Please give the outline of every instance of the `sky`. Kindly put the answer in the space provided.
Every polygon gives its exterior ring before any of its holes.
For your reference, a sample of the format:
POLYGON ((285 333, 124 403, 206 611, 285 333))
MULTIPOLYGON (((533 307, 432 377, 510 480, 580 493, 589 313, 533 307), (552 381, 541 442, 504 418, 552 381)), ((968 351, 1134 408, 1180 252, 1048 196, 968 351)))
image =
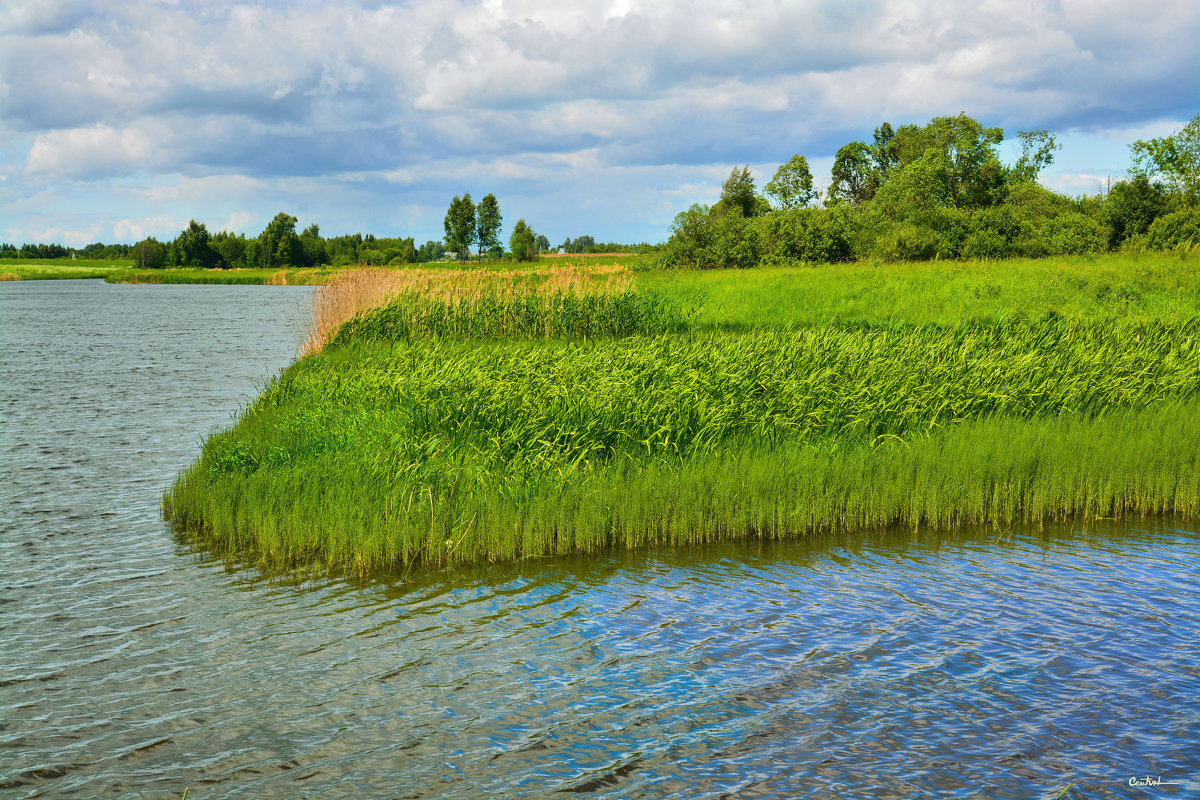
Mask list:
POLYGON ((255 235, 281 210, 328 236, 356 232, 441 240, 445 213, 452 196, 496 194, 504 219, 504 239, 519 217, 555 243, 584 234, 615 242, 664 241, 674 216, 694 203, 712 203, 733 165, 749 164, 760 188, 792 154, 806 155, 818 185, 825 186, 836 149, 852 140, 868 140, 878 123, 906 124, 964 112, 1007 133, 1001 157, 1013 162, 1017 130, 1049 129, 1063 146, 1040 180, 1067 194, 1093 193, 1129 168, 1128 143, 1176 131, 1200 109, 1200 5, 1193 0, 920 0, 681 2, 522 0, 406 3, 336 0, 317 2, 108 2, 3 0, 0 4, 0 241, 83 244, 173 238, 192 218, 218 229, 255 235))

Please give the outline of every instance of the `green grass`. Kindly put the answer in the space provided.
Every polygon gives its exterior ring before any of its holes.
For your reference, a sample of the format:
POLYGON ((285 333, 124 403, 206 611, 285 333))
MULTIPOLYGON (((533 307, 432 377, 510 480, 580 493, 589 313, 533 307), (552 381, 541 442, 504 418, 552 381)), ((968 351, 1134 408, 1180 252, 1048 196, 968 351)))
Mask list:
POLYGON ((110 272, 104 276, 107 282, 114 283, 147 284, 214 284, 237 285, 312 285, 325 283, 336 270, 325 268, 275 270, 271 269, 188 269, 182 268, 141 270, 129 268, 110 272))
POLYGON ((1021 317, 1036 319, 1049 315, 1080 319, 1140 319, 1200 317, 1200 256, 1115 254, 1102 256, 969 262, 869 263, 704 271, 658 270, 638 273, 639 286, 691 298, 701 306, 699 325, 732 328, 840 323, 956 325, 965 322, 992 322, 1021 317))
POLYGON ((129 261, 50 259, 0 259, 0 280, 94 279, 107 277, 129 267, 129 261))
POLYGON ((164 503, 176 526, 215 550, 251 552, 272 568, 317 560, 333 568, 361 571, 405 564, 499 559, 753 536, 786 537, 821 530, 853 531, 896 524, 941 526, 1171 511, 1194 514, 1199 500, 1200 323, 1194 320, 941 326, 835 325, 743 333, 647 335, 569 341, 451 340, 408 336, 386 345, 351 341, 294 365, 229 430, 209 440, 199 462, 181 476, 164 503))
POLYGON ((539 293, 535 290, 518 293, 504 293, 485 287, 481 293, 455 299, 424 296, 406 292, 383 307, 358 314, 343 325, 329 343, 334 346, 357 342, 395 342, 417 338, 478 339, 513 338, 539 339, 624 336, 636 333, 660 333, 677 332, 689 328, 692 310, 660 294, 630 290, 608 293, 539 293))

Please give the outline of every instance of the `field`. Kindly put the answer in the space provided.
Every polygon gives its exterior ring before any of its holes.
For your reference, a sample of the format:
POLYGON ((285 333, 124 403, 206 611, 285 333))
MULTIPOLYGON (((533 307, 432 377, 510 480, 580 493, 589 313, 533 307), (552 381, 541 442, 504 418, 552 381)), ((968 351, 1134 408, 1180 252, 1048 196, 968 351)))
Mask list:
POLYGON ((48 259, 0 259, 0 281, 9 280, 89 279, 104 278, 129 267, 129 263, 124 261, 48 259))
POLYGON ((318 291, 308 355, 274 381, 228 431, 215 435, 164 498, 164 510, 184 537, 201 547, 275 568, 310 566, 359 572, 472 561, 511 560, 599 550, 904 526, 1009 525, 1130 515, 1200 513, 1200 292, 1196 258, 1116 256, 1088 261, 857 265, 704 273, 630 271, 628 261, 488 272, 424 269, 391 275, 372 271, 344 276, 318 291))
POLYGON ((955 325, 964 322, 997 322, 1053 316, 1072 319, 1184 319, 1200 316, 1200 255, 1117 255, 965 262, 943 261, 890 264, 864 262, 808 267, 767 267, 745 270, 678 271, 662 270, 638 273, 638 285, 694 299, 702 308, 697 324, 728 329, 836 323, 955 325))

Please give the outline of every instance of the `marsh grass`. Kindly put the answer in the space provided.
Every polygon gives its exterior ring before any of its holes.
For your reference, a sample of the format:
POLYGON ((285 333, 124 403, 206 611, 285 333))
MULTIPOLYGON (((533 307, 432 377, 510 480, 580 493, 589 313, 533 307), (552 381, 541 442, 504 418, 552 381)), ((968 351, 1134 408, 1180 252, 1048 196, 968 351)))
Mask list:
POLYGON ((318 285, 326 283, 335 272, 325 268, 301 268, 284 270, 264 269, 163 269, 141 270, 128 268, 128 264, 123 264, 125 268, 112 271, 104 276, 108 283, 153 284, 276 285, 318 285))
POLYGON ((1022 319, 1034 321, 1047 317, 1084 320, 1121 319, 1125 320, 1188 319, 1200 316, 1200 254, 1120 254, 1097 256, 957 262, 880 263, 864 262, 831 265, 700 271, 658 270, 636 274, 639 288, 688 297, 701 306, 697 324, 706 328, 743 329, 797 325, 853 324, 885 325, 902 324, 930 325, 993 324, 1022 319))
POLYGON ((435 565, 706 543, 735 539, 782 539, 826 532, 847 533, 896 527, 946 530, 967 525, 1005 526, 1170 513, 1193 516, 1200 513, 1200 406, 1193 402, 1169 404, 1120 415, 1093 417, 1075 414, 1041 419, 988 418, 938 429, 906 441, 890 439, 875 443, 786 444, 772 449, 746 443, 683 458, 619 459, 588 469, 521 474, 502 481, 458 482, 445 487, 384 479, 361 462, 341 463, 329 456, 307 467, 285 464, 247 474, 202 474, 203 464, 180 478, 171 498, 175 522, 198 547, 280 569, 319 561, 331 569, 364 573, 411 564, 435 565))
POLYGON ((37 259, 0 259, 0 280, 48 280, 105 278, 110 275, 129 267, 129 262, 101 260, 37 259))
POLYGON ((633 295, 631 275, 620 265, 603 264, 586 267, 572 266, 492 270, 437 269, 353 270, 340 273, 314 293, 309 314, 309 331, 302 348, 305 355, 318 352, 333 339, 343 343, 354 339, 384 341, 417 336, 520 335, 519 331, 531 331, 539 321, 543 331, 556 330, 555 323, 571 316, 588 315, 593 328, 600 329, 606 320, 629 315, 634 307, 661 311, 664 302, 639 304, 633 295))
POLYGON ((269 387, 231 430, 211 438, 199 462, 179 478, 163 506, 177 527, 214 550, 246 548, 271 567, 316 561, 353 572, 409 564, 522 558, 602 549, 903 526, 947 526, 1134 514, 1197 512, 1200 439, 1200 322, 1090 323, 1049 321, 987 326, 829 326, 745 333, 652 335, 551 342, 408 337, 381 345, 366 335, 300 361, 269 387))

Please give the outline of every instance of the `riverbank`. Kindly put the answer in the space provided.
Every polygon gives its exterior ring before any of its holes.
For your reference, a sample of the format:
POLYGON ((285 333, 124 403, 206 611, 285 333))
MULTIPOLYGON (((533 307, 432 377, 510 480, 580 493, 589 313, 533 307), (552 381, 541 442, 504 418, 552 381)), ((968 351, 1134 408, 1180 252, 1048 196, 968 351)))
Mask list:
POLYGON ((23 259, 0 259, 0 281, 82 279, 100 279, 126 269, 130 266, 128 262, 121 261, 72 259, 23 259))
POLYGON ((1022 261, 951 267, 900 265, 799 270, 705 275, 610 271, 604 282, 519 282, 504 273, 464 296, 427 284, 409 286, 390 304, 334 325, 227 430, 213 437, 164 498, 164 512, 195 545, 280 569, 310 563, 361 572, 407 565, 524 559, 555 554, 752 537, 773 538, 907 526, 995 525, 1131 515, 1200 513, 1200 296, 1192 264, 1166 259, 1066 263, 1042 280, 1011 287, 1005 280, 1030 268, 1022 261), (922 300, 899 298, 888 312, 860 299, 905 283, 924 286, 922 300), (800 305, 773 326, 766 297, 800 305), (1001 288, 974 302, 980 285, 1001 288), (611 288, 628 277, 637 290, 611 288), (1088 291, 1062 294, 1080 280, 1088 291))

